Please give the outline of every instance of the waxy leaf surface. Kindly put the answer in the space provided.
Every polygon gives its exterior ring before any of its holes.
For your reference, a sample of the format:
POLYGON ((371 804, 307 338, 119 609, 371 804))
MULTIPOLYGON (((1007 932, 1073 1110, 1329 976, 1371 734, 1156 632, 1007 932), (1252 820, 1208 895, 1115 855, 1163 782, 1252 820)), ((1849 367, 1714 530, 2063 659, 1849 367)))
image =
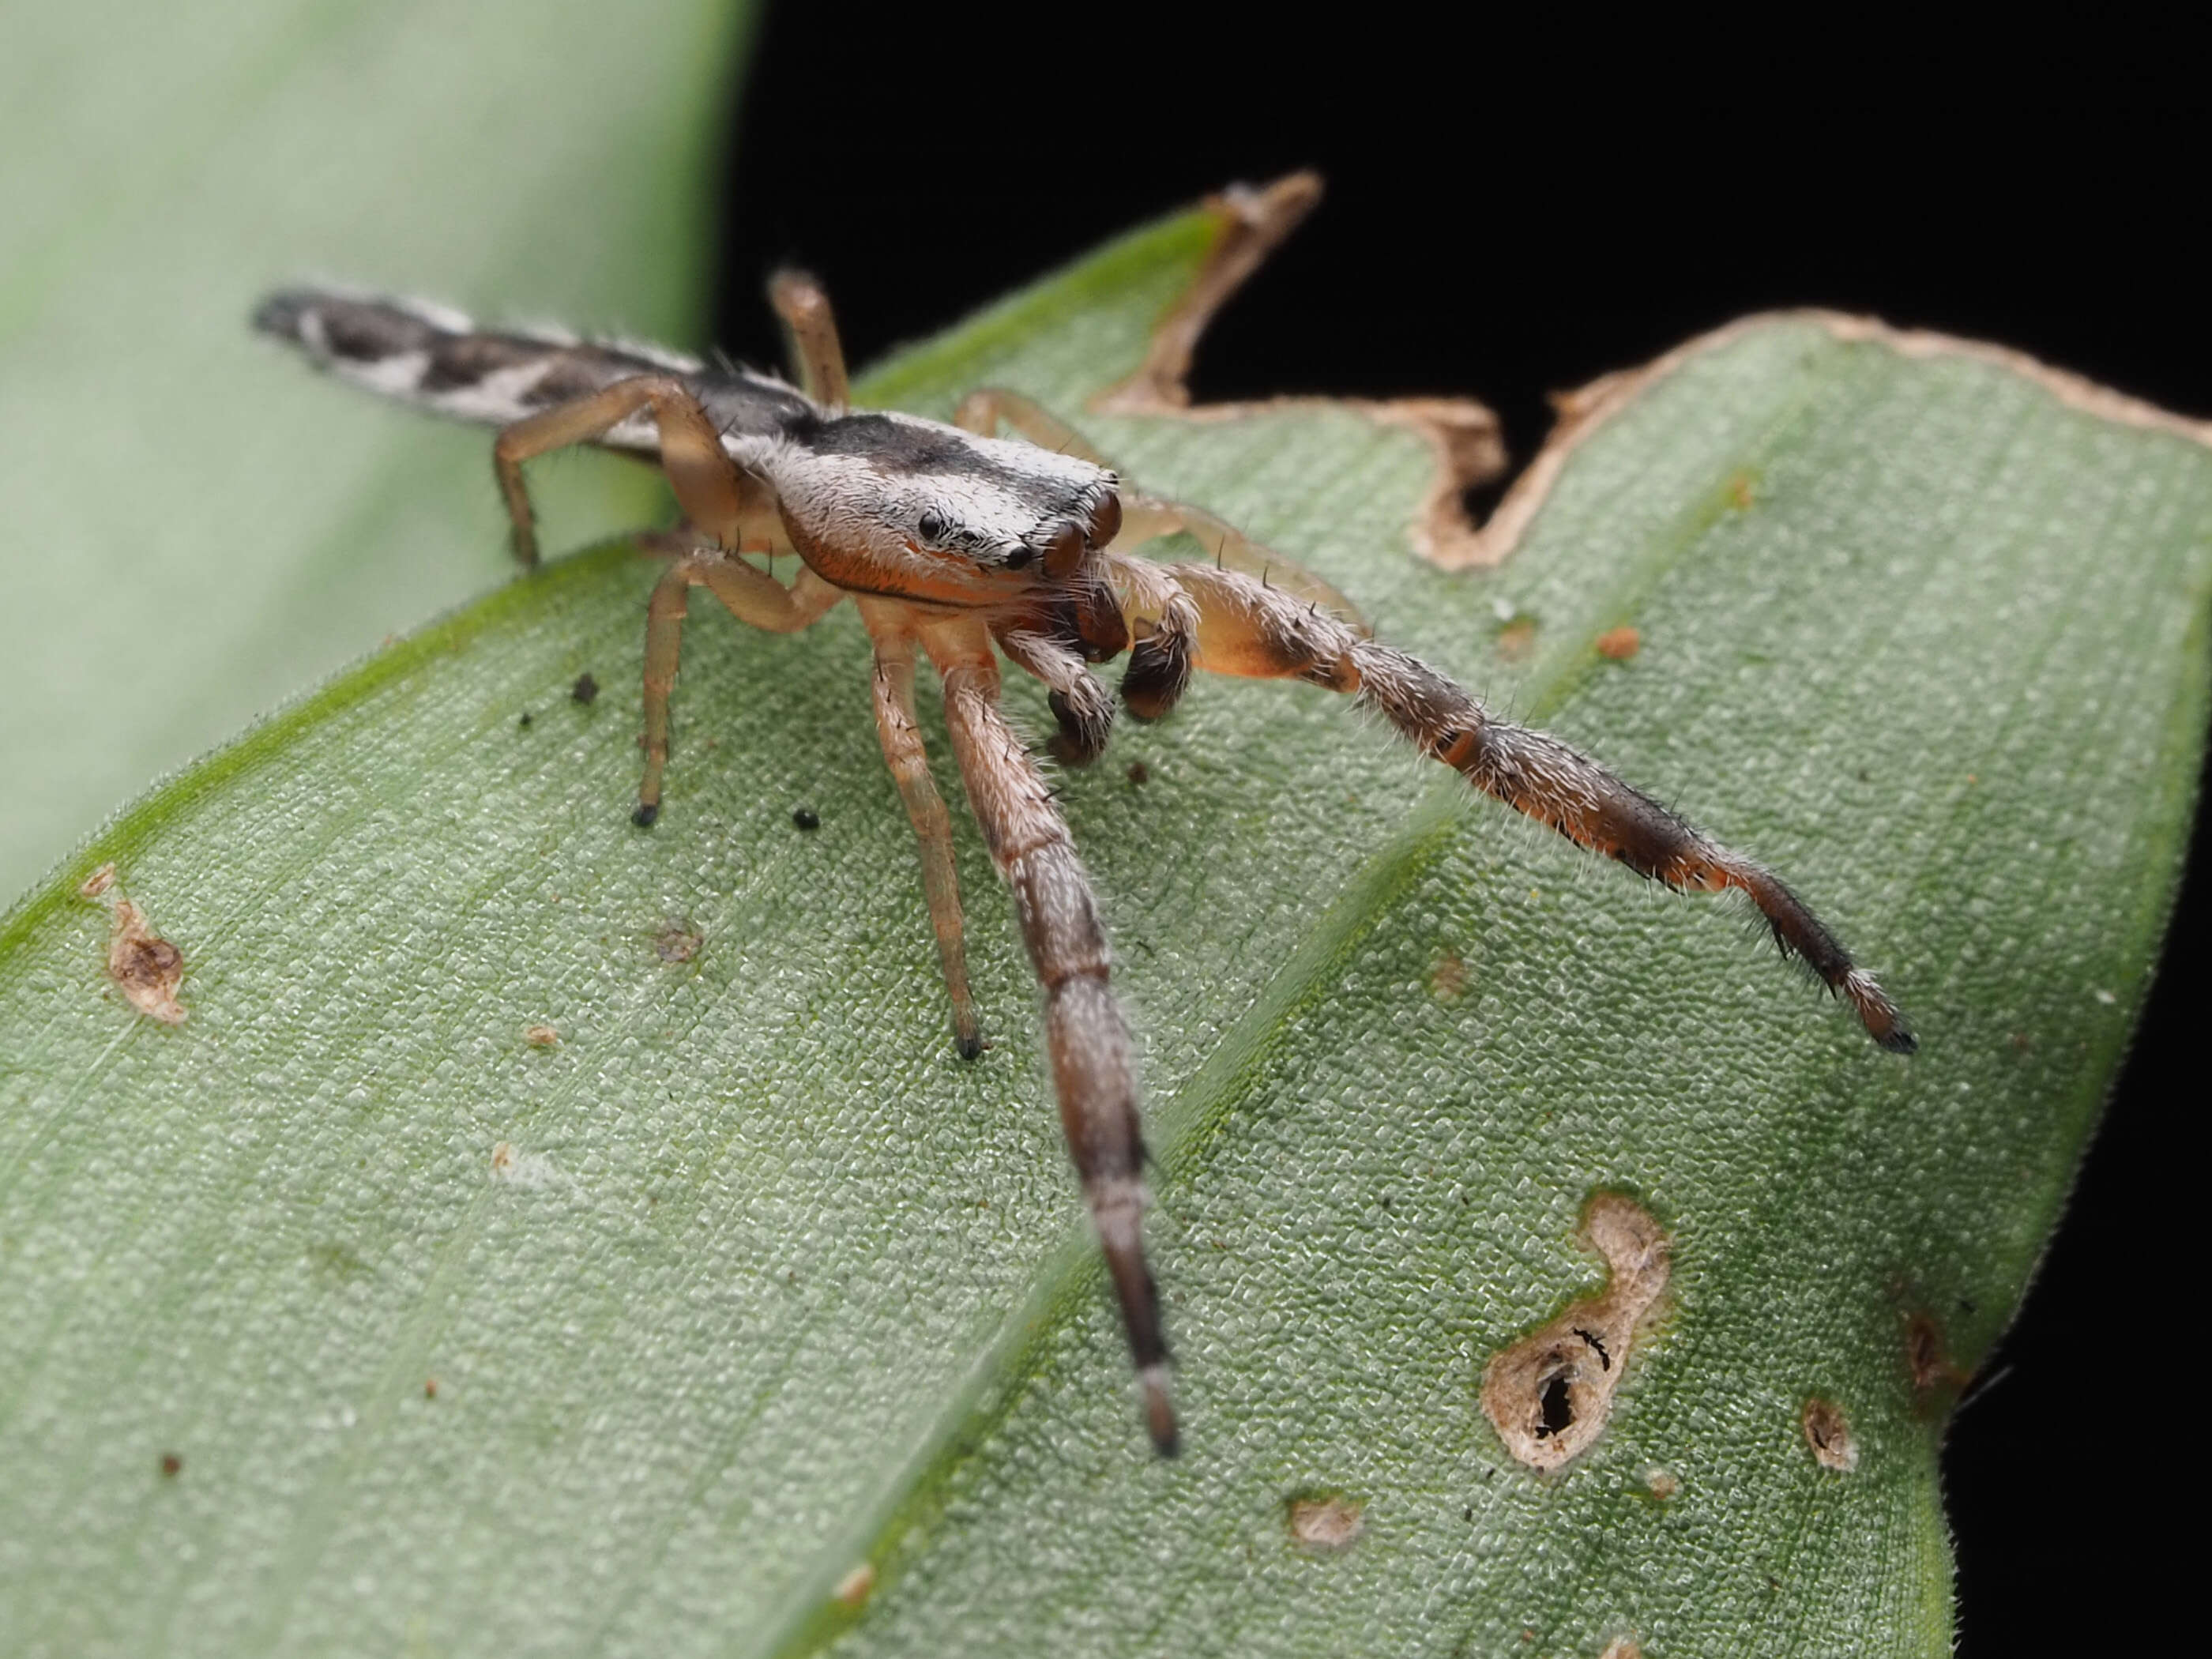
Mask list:
MULTIPOLYGON (((1493 1653, 1947 1652, 1950 1568, 1936 1477, 1942 1415, 2016 1304, 2140 1005, 2185 839, 2203 724, 2212 453, 2186 436, 2088 414, 2008 367, 1775 321, 1691 354, 1589 437, 1500 570, 1449 575, 1407 550, 1430 453, 1408 431, 1312 404, 1217 422, 1086 415, 1204 258, 1214 222, 1193 213, 1140 234, 866 379, 863 399, 945 416, 964 387, 1008 383, 1069 414, 1135 479, 1215 507, 1356 597, 1379 632, 1588 750, 1791 880, 1915 1017, 1920 1055, 1887 1056, 1720 902, 1664 896, 1466 793, 1314 688, 1211 680, 1060 789, 1116 945, 1158 1162, 1149 1236, 1176 1348, 1186 1454, 1152 1457, 1039 1060, 1033 989, 1005 897, 964 819, 958 848, 987 1055, 955 1058, 909 833, 870 724, 867 646, 849 610, 796 638, 758 636, 694 606, 666 809, 650 835, 630 825, 647 563, 617 544, 560 561, 384 652, 140 801, 0 930, 0 1624, 26 1652, 758 1654, 1493 1653), (1672 1279, 1635 1337, 1604 1433, 1565 1469, 1540 1476, 1510 1456, 1478 1403, 1489 1360, 1605 1281, 1576 1230, 1595 1194, 1629 1197, 1670 1241, 1672 1279), (135 1018, 105 979, 107 916, 74 888, 103 860, 185 960, 181 1027, 135 1018), (1856 1468, 1824 1468, 1802 1427, 1816 1397, 1847 1421, 1856 1468), (1640 648, 1613 661, 1594 641, 1627 624, 1640 648)), ((444 433, 459 468, 480 462, 482 436, 444 433)))

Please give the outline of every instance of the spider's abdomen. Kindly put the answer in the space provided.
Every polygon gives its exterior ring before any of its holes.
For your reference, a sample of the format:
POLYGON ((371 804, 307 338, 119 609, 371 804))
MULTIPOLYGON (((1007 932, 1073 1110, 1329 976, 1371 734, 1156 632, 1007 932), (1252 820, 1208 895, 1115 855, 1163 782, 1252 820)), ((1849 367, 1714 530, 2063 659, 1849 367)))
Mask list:
MULTIPOLYGON (((371 391, 454 418, 502 426, 639 375, 672 374, 688 381, 725 434, 767 434, 816 413, 801 394, 780 382, 737 370, 713 370, 690 356, 647 345, 589 342, 553 334, 484 330, 459 313, 417 301, 349 295, 314 289, 292 289, 270 295, 254 313, 258 330, 298 345, 319 365, 371 391)), ((657 433, 649 416, 623 422, 597 441, 605 446, 650 457, 659 453, 657 433)))

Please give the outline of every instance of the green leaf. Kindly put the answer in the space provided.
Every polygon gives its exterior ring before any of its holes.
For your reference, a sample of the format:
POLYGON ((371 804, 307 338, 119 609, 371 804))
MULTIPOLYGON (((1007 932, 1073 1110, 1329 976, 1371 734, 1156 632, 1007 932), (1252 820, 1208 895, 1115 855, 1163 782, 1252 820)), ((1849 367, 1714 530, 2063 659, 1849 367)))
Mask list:
MULTIPOLYGON (((331 275, 499 313, 682 338, 697 326, 710 227, 713 121, 736 65, 744 9, 720 0, 507 0, 366 8, 325 0, 233 0, 221 7, 103 3, 9 7, 0 35, 0 495, 7 507, 0 550, 0 902, 10 901, 118 803, 389 636, 501 580, 507 569, 483 453, 396 410, 332 398, 265 343, 240 343, 244 319, 260 295, 286 280, 331 275)), ((656 498, 635 469, 599 456, 547 471, 548 511, 602 535, 632 525, 656 498)))
POLYGON ((2190 434, 2103 414, 2012 365, 1790 319, 1692 348, 1585 435, 1503 568, 1449 575, 1406 550, 1431 460, 1418 436, 1347 409, 1297 403, 1208 422, 1085 415, 1205 257, 1214 222, 1190 214, 1139 234, 877 374, 865 398, 941 415, 963 386, 1009 383, 1070 414, 1137 479, 1216 507, 1358 598, 1379 631, 1594 753, 1791 878, 1901 1000, 1923 1038, 1913 1060, 1883 1054, 1718 903, 1667 896, 1479 801, 1309 687, 1212 680, 1061 789, 1098 887, 1145 1060, 1158 1171, 1150 1235, 1178 1354, 1185 1455, 1152 1458, 1038 1060, 1034 993, 1003 893, 963 826, 972 970, 996 1046, 974 1066, 954 1058, 909 834, 871 730, 866 642, 848 611, 790 639, 695 620, 665 811, 650 836, 630 827, 646 565, 614 545, 555 564, 391 649, 144 799, 0 930, 0 1629, 70 1652, 1280 1653, 1948 1652, 1950 1569, 1936 1478, 1943 1415, 2018 1301, 2139 1006, 2184 843, 2203 719, 2212 457, 2190 434), (1551 1474, 1517 1462, 1480 1407, 1491 1361, 1607 1282, 1577 1230, 1600 1194, 1626 1196, 1667 1236, 1673 1265, 1595 1445, 1551 1474), (108 920, 74 884, 104 860, 185 960, 181 1027, 133 1017, 104 976, 108 920), (1805 1433, 1811 1401, 1847 1423, 1856 1468, 1824 1468, 1805 1433), (1622 623, 1642 641, 1626 662, 1594 649, 1622 623))

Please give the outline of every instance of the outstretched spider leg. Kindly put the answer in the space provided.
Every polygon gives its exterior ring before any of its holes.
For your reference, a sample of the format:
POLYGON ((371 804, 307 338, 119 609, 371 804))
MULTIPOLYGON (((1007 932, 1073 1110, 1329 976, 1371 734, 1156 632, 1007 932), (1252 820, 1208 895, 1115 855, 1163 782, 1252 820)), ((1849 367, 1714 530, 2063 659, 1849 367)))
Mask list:
POLYGON ((1911 1054, 1917 1043, 1898 1007, 1804 903, 1765 867, 1717 843, 1675 814, 1555 738, 1492 717, 1471 695, 1417 657, 1364 637, 1347 623, 1238 572, 1200 565, 1155 566, 1111 553, 1108 562, 1133 608, 1132 633, 1145 634, 1146 608, 1159 615, 1178 593, 1197 609, 1193 666, 1235 677, 1297 678, 1348 695, 1378 713, 1423 752, 1458 771, 1470 784, 1583 846, 1677 890, 1742 890, 1762 913, 1784 952, 1802 957, 1833 992, 1847 1000, 1875 1042, 1892 1052, 1911 1054))

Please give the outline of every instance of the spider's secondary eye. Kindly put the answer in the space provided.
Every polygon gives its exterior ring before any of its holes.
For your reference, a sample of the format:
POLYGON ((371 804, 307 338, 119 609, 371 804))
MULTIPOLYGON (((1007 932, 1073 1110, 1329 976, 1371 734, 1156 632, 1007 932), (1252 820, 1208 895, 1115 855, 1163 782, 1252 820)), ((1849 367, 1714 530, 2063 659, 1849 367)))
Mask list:
POLYGON ((923 540, 932 543, 940 543, 949 531, 949 526, 945 517, 931 508, 923 512, 917 521, 917 532, 923 540))

